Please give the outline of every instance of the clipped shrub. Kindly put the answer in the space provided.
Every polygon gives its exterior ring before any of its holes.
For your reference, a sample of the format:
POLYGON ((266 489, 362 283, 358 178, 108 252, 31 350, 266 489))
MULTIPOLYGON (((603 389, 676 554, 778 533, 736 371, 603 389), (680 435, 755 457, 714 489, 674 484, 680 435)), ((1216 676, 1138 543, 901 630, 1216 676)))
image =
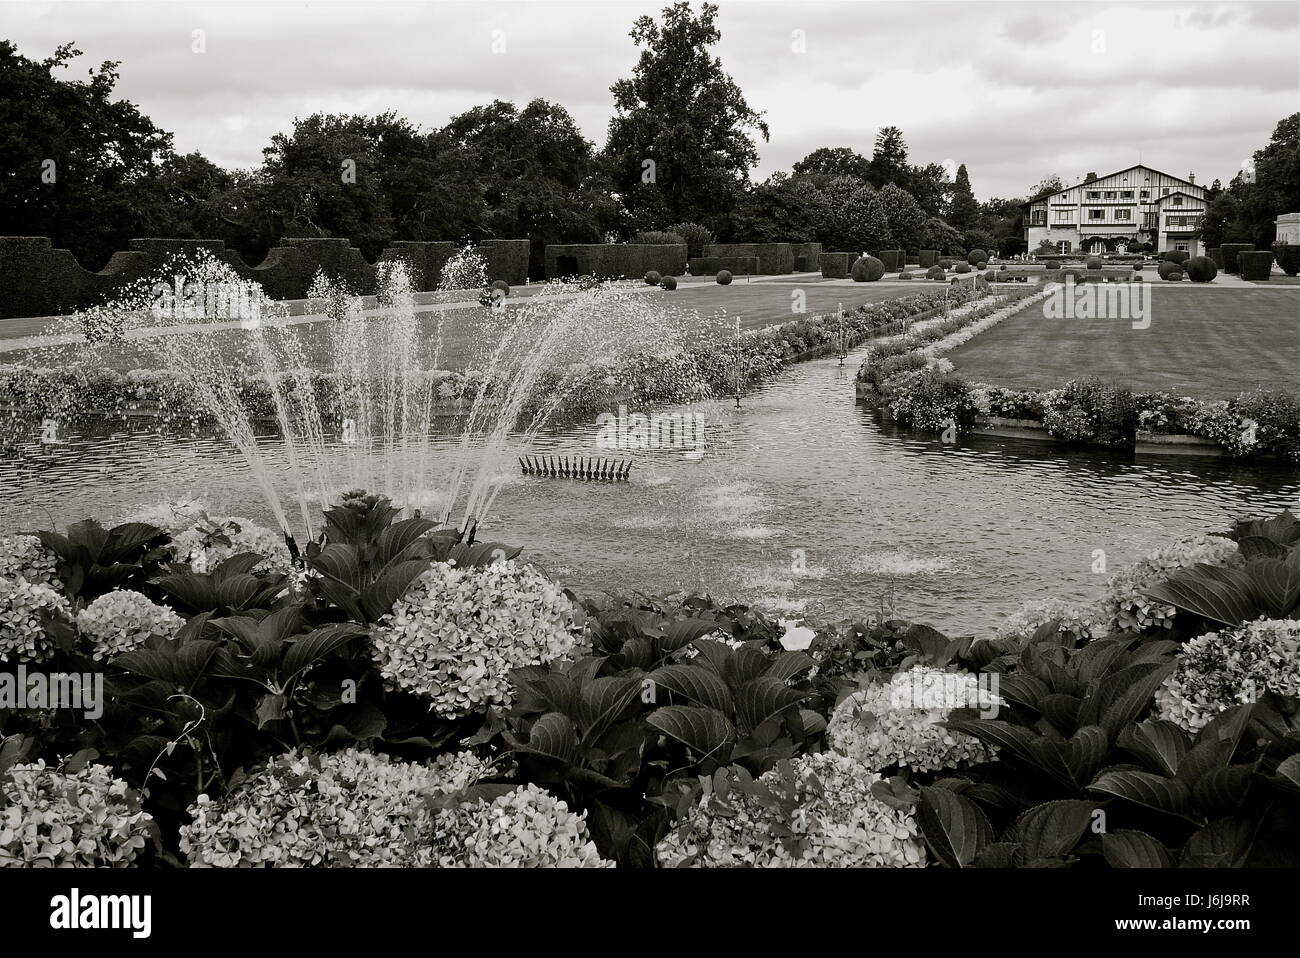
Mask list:
POLYGON ((928 268, 935 265, 940 251, 934 250, 921 249, 918 253, 918 265, 923 268, 928 268))
POLYGON ((1162 255, 1162 260, 1180 265, 1186 262, 1190 257, 1186 251, 1178 250, 1165 251, 1162 255))
POLYGON ((685 237, 675 232, 669 231, 639 231, 631 243, 649 245, 673 245, 688 244, 685 237))
POLYGON ((1144 264, 1140 262, 1132 264, 1132 269, 1137 272, 1142 270, 1144 264))
POLYGON ((1206 254, 1215 262, 1218 269, 1223 270, 1225 266, 1223 255, 1221 248, 1213 248, 1207 250, 1206 254))
POLYGON ((696 223, 684 222, 671 225, 668 230, 669 234, 680 237, 676 242, 684 242, 688 248, 688 255, 692 257, 702 256, 704 247, 715 243, 715 235, 706 227, 696 223))
POLYGON ((1270 277, 1273 261, 1273 253, 1269 251, 1243 251, 1237 254, 1239 269, 1242 279, 1253 281, 1267 281, 1270 277))
POLYGON ((958 260, 952 257, 942 257, 937 260, 937 264, 947 270, 952 268, 958 260))
POLYGON ((885 267, 881 260, 872 256, 861 256, 854 263, 851 271, 851 275, 854 282, 875 282, 882 278, 885 272, 885 267))
POLYGON ((671 276, 661 278, 659 285, 664 289, 671 291, 676 289, 678 285, 676 278, 671 276))
POLYGON ((927 270, 925 275, 927 279, 936 280, 943 280, 946 275, 946 271, 942 266, 932 265, 927 270))
POLYGON ((720 285, 729 285, 732 281, 732 275, 730 271, 726 270, 720 270, 716 275, 716 282, 720 285))
POLYGON ((644 280, 645 284, 653 286, 660 284, 662 277, 660 273, 654 270, 651 270, 645 273, 644 280))
POLYGON ((960 262, 955 265, 954 270, 958 273, 963 274, 971 272, 972 266, 968 263, 960 262))
POLYGON ((909 271, 904 270, 900 273, 898 278, 901 280, 913 280, 913 274, 909 271))
POLYGON ((823 278, 848 278, 853 257, 851 253, 835 252, 824 252, 819 255, 818 261, 823 278))
POLYGON ((1173 282, 1180 282, 1184 277, 1183 272, 1179 269, 1174 269, 1167 275, 1166 280, 1173 282))
POLYGON ((509 296, 510 292, 510 286, 506 281, 498 279, 493 281, 490 286, 491 289, 498 290, 502 292, 505 296, 509 296))
POLYGON ((978 270, 984 270, 987 266, 987 260, 982 260, 975 264, 975 268, 978 270))
POLYGON ((989 269, 984 273, 983 278, 988 282, 992 282, 996 281, 997 275, 996 270, 989 269))
POLYGON ((988 254, 985 250, 977 248, 969 252, 966 259, 968 264, 972 266, 978 266, 979 264, 987 261, 988 254))
POLYGON ((896 272, 902 269, 904 265, 904 254, 902 250, 882 250, 879 255, 879 259, 884 265, 886 272, 896 272))
POLYGON ((1225 273, 1234 274, 1239 273, 1238 255, 1243 252, 1253 251, 1255 247, 1250 243, 1230 244, 1224 243, 1220 248, 1223 259, 1222 267, 1225 273))
POLYGON ((1277 243, 1272 246, 1274 257, 1280 269, 1288 276, 1296 276, 1300 271, 1300 245, 1277 243))
POLYGON ((1086 261, 1086 268, 1090 270, 1099 270, 1103 268, 1103 260, 1099 257, 1089 257, 1086 261))
POLYGON ((1214 260, 1207 256, 1197 256, 1188 260, 1185 265, 1187 276, 1193 282, 1204 283, 1213 281, 1218 273, 1218 267, 1214 260))
POLYGON ((1170 273, 1178 268, 1178 264, 1167 260, 1162 260, 1157 267, 1158 276, 1163 280, 1168 280, 1170 273))

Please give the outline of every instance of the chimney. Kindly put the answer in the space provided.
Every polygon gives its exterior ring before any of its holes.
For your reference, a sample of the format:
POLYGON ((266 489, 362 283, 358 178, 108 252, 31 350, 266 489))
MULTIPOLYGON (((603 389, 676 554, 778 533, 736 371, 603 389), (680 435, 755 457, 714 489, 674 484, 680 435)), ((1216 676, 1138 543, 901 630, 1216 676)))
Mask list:
POLYGON ((1195 173, 1189 173, 1188 178, 1188 183, 1195 184, 1195 173))

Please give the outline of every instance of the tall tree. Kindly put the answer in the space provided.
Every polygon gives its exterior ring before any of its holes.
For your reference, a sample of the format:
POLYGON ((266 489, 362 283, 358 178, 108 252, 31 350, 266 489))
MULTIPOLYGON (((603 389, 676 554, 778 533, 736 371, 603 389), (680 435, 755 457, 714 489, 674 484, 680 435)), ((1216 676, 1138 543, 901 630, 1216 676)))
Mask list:
POLYGON ((957 231, 963 233, 977 225, 979 209, 971 188, 969 177, 965 165, 961 164, 958 168, 954 182, 952 195, 949 205, 947 221, 957 231))
POLYGON ((892 183, 888 183, 879 192, 879 198, 888 222, 893 242, 906 251, 914 251, 921 248, 926 217, 926 213, 911 194, 892 183))
POLYGON ((821 182, 831 177, 840 176, 848 176, 863 182, 869 182, 871 171, 871 161, 849 147, 823 147, 815 150, 793 164, 792 174, 799 177, 809 177, 821 182))
POLYGON ((946 206, 948 197, 951 193, 952 185, 947 179, 945 168, 939 163, 930 163, 923 167, 915 166, 911 168, 908 179, 909 183, 908 190, 929 216, 939 216, 946 206))
POLYGON ((606 151, 614 191, 620 195, 630 217, 636 220, 639 206, 656 205, 663 224, 679 220, 695 220, 711 226, 733 209, 759 156, 751 131, 768 138, 769 130, 761 114, 752 109, 710 48, 720 41, 716 5, 705 3, 697 16, 686 1, 667 6, 658 20, 646 15, 636 19, 630 35, 642 50, 632 76, 613 83, 615 115, 610 119, 606 151))
POLYGON ((891 182, 905 189, 910 185, 910 168, 907 162, 908 152, 901 130, 894 126, 887 126, 878 131, 870 164, 870 180, 878 189, 891 182))

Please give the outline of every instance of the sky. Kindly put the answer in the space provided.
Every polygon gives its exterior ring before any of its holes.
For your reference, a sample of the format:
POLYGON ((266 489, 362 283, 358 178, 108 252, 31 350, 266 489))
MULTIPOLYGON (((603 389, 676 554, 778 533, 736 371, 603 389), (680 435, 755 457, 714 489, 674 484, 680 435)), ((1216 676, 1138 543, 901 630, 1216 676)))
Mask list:
MULTIPOLYGON (((868 156, 880 126, 901 127, 914 163, 965 163, 977 198, 1021 196, 1050 173, 1069 183, 1142 163, 1171 174, 1227 182, 1286 115, 1300 111, 1300 3, 1066 2, 805 2, 722 0, 716 54, 772 131, 752 178, 761 180, 821 146, 848 146, 868 156)), ((121 61, 118 91, 173 135, 178 151, 199 151, 224 167, 255 167, 271 136, 313 112, 372 114, 393 111, 428 129, 469 108, 499 98, 523 104, 537 96, 565 105, 587 137, 601 147, 612 111, 611 83, 630 74, 639 53, 628 33, 637 15, 657 13, 667 2, 425 2, 228 0, 224 2, 31 2, 8 0, 0 5, 0 33, 31 59, 45 59, 58 44, 72 40, 83 53, 66 71, 76 77, 105 60, 121 61)))

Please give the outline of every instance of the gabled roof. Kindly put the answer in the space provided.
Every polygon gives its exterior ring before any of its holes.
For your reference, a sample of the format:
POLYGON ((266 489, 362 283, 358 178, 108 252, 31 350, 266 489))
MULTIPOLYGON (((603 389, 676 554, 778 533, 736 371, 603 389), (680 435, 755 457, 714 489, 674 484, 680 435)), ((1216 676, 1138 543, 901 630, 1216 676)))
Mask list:
POLYGON ((1161 196, 1156 199, 1156 204, 1159 205, 1165 200, 1177 195, 1185 196, 1193 200, 1200 202, 1204 202, 1203 198, 1186 192, 1181 190, 1174 190, 1169 193, 1161 196))
MULTIPOLYGON (((1195 187, 1199 185, 1187 180, 1141 164, 1135 165, 1106 174, 1094 180, 1084 181, 1063 188, 1059 190, 1025 202, 1022 206, 1027 206, 1033 203, 1041 202, 1071 190, 1109 177, 1118 175, 1138 169, 1145 169, 1177 181, 1186 185, 1195 187)), ((1184 194, 1190 196, 1193 194, 1184 194)))

